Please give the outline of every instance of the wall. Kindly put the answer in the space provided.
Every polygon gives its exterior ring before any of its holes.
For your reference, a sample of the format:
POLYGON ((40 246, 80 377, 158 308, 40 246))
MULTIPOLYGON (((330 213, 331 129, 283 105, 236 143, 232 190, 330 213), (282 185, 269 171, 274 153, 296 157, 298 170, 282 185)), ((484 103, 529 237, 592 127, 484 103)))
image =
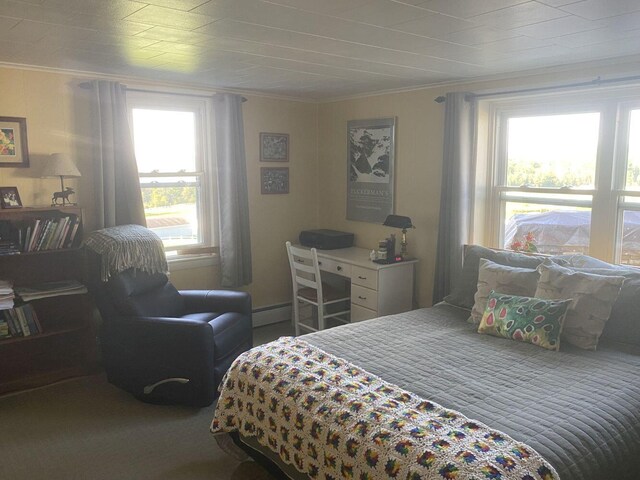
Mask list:
MULTIPOLYGON (((290 279, 284 245, 285 240, 296 238, 300 229, 315 227, 318 219, 317 198, 318 194, 317 173, 317 104, 266 98, 258 96, 247 96, 248 100, 244 105, 244 114, 253 258, 253 284, 248 287, 253 296, 254 307, 290 302, 290 279), (258 146, 260 132, 290 133, 290 162, 286 164, 260 164, 258 146), (260 166, 288 166, 290 170, 290 195, 260 195, 260 166)), ((79 88, 78 84, 88 79, 67 74, 8 68, 0 68, 0 90, 3 94, 0 116, 26 117, 31 161, 31 169, 0 168, 0 186, 17 186, 24 206, 48 205, 53 191, 59 190, 59 179, 39 179, 39 170, 50 154, 56 152, 69 152, 83 175, 80 179, 65 180, 65 185, 77 187, 77 200, 85 210, 85 225, 88 231, 94 227, 92 219, 95 203, 92 196, 93 174, 91 151, 89 91, 79 88)), ((178 288, 215 288, 218 284, 217 267, 207 266, 195 268, 172 270, 172 279, 178 288)))
MULTIPOLYGON (((478 82, 356 98, 320 104, 318 116, 318 129, 319 147, 318 154, 320 191, 319 202, 319 222, 322 227, 355 232, 357 246, 374 249, 378 240, 398 231, 375 224, 346 220, 346 129, 348 120, 396 116, 395 213, 410 216, 417 229, 408 232, 408 252, 419 259, 416 287, 417 299, 420 306, 429 306, 431 302, 437 238, 442 167, 444 105, 435 103, 435 98, 449 91, 464 91, 475 92, 507 90, 580 81, 589 81, 599 76, 606 79, 618 76, 637 75, 640 63, 635 60, 622 63, 609 61, 552 71, 544 71, 524 76, 490 81, 478 82)), ((592 89, 585 92, 586 97, 594 94, 592 89)))

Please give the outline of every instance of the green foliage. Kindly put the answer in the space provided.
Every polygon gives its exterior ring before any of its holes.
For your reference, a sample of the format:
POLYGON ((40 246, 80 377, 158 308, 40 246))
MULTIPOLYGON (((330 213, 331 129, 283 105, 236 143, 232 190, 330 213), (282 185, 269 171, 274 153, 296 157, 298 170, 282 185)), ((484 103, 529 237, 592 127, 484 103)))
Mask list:
POLYGON ((577 187, 594 184, 592 173, 587 173, 581 172, 579 168, 568 171, 560 178, 553 171, 545 169, 537 162, 519 162, 510 160, 508 164, 508 185, 513 186, 520 186, 525 185, 539 187, 554 187, 558 188, 566 186, 577 187))
POLYGON ((142 188, 143 201, 145 208, 163 207, 173 205, 195 203, 196 201, 196 187, 168 187, 166 188, 142 188))
POLYGON ((640 186, 640 164, 629 164, 627 171, 627 177, 626 184, 628 187, 633 186, 640 186))

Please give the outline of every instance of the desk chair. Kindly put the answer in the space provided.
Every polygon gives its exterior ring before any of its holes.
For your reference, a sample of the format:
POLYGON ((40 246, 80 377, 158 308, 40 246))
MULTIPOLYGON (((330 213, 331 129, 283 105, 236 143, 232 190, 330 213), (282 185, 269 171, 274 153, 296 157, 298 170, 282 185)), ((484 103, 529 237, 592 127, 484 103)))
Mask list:
POLYGON ((301 328, 313 331, 319 331, 325 329, 325 319, 334 318, 344 323, 348 323, 349 309, 330 313, 325 310, 325 306, 350 301, 350 296, 349 292, 339 290, 321 281, 321 277, 317 253, 315 247, 309 250, 292 246, 287 240, 286 245, 292 277, 293 291, 293 319, 295 330, 295 335, 299 337, 301 328), (317 311, 318 329, 300 322, 300 302, 316 307, 317 311))

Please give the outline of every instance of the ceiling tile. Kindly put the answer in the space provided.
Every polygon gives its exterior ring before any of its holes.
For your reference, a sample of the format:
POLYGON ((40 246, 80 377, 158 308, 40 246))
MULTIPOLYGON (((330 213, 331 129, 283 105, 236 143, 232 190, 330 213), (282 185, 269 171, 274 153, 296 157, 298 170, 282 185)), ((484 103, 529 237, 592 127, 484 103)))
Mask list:
POLYGON ((103 0, 45 0, 44 5, 46 7, 72 13, 85 13, 98 16, 106 16, 111 18, 122 19, 131 14, 145 7, 147 3, 125 0, 111 0, 107 1, 103 0))
POLYGON ((0 16, 0 35, 7 32, 12 28, 18 24, 21 20, 16 18, 12 18, 4 17, 0 16))
POLYGON ((203 33, 192 31, 176 29, 162 26, 157 26, 149 28, 137 33, 136 36, 160 41, 163 40, 170 42, 176 42, 188 44, 195 44, 208 42, 212 39, 210 36, 203 33))
POLYGON ((337 14, 340 18, 381 26, 388 26, 403 23, 427 15, 429 11, 412 6, 399 3, 393 3, 387 0, 370 0, 367 4, 350 9, 337 14))
POLYGON ((601 21, 594 21, 586 20, 577 16, 571 15, 564 17, 558 18, 516 28, 510 31, 523 35, 539 38, 550 38, 597 29, 605 24, 601 21))
POLYGON ((125 18, 129 21, 157 25, 189 30, 193 30, 213 22, 215 19, 209 16, 186 12, 153 5, 148 5, 125 18))
POLYGON ((463 44, 472 46, 476 46, 505 39, 517 37, 519 35, 512 30, 500 30, 484 26, 480 26, 448 34, 443 36, 442 39, 450 42, 463 44))
POLYGON ((397 25, 392 28, 405 32, 432 38, 437 37, 439 38, 450 33, 473 28, 479 25, 463 19, 437 13, 432 13, 410 21, 397 25))
POLYGON ((334 14, 359 7, 366 4, 371 0, 270 0, 270 3, 293 7, 299 9, 317 13, 328 14, 334 14))
POLYGON ((6 17, 25 19, 48 23, 64 23, 68 13, 56 8, 50 8, 45 6, 33 4, 29 4, 11 0, 0 0, 0 12, 6 17))
POLYGON ((175 9, 185 11, 190 11, 197 7, 206 3, 214 3, 207 0, 144 0, 140 0, 147 4, 175 9))
POLYGON ((427 0, 419 4, 419 6, 425 8, 438 12, 462 18, 467 18, 528 2, 530 0, 477 0, 473 1, 463 0, 427 0))
POLYGON ((575 3, 579 3, 585 0, 536 0, 540 3, 548 5, 554 7, 559 7, 570 4, 575 3))
POLYGON ((560 7, 565 11, 591 20, 595 20, 633 12, 640 11, 640 2, 637 0, 586 0, 574 3, 560 7))
POLYGON ((471 17, 470 20, 474 21, 480 24, 505 29, 510 29, 558 18, 569 15, 567 12, 533 1, 528 2, 471 17))
POLYGON ((640 38, 640 30, 613 30, 606 28, 593 30, 582 32, 557 37, 553 39, 554 43, 573 48, 580 48, 586 46, 618 40, 627 39, 636 39, 635 41, 640 38))

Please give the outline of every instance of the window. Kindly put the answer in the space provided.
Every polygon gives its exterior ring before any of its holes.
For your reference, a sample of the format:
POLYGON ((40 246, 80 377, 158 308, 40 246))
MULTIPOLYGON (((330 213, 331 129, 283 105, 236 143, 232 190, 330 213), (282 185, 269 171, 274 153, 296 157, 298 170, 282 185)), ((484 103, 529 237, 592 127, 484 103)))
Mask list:
POLYGON ((159 235, 163 242, 168 255, 174 255, 187 248, 211 246, 213 235, 211 177, 209 165, 207 100, 195 97, 134 92, 127 95, 132 133, 147 223, 149 228, 159 235))
POLYGON ((534 104, 522 102, 493 102, 490 106, 491 141, 488 180, 488 219, 490 243, 508 248, 516 241, 522 241, 527 234, 532 234, 539 251, 550 254, 567 253, 584 253, 615 262, 640 265, 640 101, 630 104, 627 98, 616 98, 610 93, 600 102, 568 99, 536 100, 534 104))

